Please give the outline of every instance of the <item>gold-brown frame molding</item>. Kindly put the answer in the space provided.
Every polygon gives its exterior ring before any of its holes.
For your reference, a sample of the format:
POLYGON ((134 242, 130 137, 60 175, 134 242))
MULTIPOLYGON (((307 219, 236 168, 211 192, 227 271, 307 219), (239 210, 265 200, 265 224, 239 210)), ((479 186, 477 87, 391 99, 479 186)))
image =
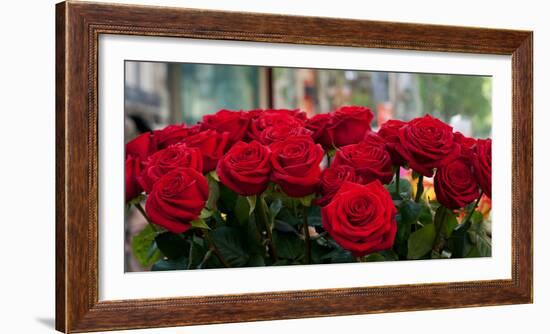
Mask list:
POLYGON ((527 303, 533 300, 532 214, 533 108, 533 36, 531 31, 504 30, 401 23, 199 10, 191 9, 107 4, 67 1, 56 5, 56 330, 67 332, 108 330, 309 317, 527 303), (515 188, 512 197, 512 278, 499 280, 332 289, 193 297, 108 301, 98 301, 98 259, 97 108, 98 37, 102 34, 133 35, 301 44, 508 55, 512 56, 512 173, 515 188))

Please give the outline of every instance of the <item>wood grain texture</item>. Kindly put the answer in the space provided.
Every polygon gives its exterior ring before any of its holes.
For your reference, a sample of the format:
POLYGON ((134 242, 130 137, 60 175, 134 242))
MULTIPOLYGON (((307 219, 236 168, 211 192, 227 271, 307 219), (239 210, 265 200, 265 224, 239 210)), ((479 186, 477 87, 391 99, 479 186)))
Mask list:
POLYGON ((75 2, 57 4, 56 13, 56 288, 56 329, 66 332, 74 332, 292 318, 509 304, 532 302, 532 158, 532 32, 523 31, 473 28, 244 13, 75 2), (116 301, 98 301, 97 247, 98 229, 97 140, 97 45, 100 34, 115 34, 324 45, 337 46, 512 55, 513 107, 513 151, 512 172, 515 186, 512 201, 512 278, 507 280, 316 290, 216 296, 116 301))

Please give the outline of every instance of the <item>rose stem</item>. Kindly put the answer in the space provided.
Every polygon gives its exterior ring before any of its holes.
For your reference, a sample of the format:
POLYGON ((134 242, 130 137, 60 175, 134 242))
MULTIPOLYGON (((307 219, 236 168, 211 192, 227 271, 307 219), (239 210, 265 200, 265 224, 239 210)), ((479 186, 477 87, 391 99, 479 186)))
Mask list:
POLYGON ((191 269, 192 263, 192 257, 194 241, 194 237, 192 235, 191 237, 191 241, 189 250, 188 263, 187 269, 191 269))
POLYGON ((135 203, 134 205, 146 220, 149 224, 152 229, 156 232, 158 232, 158 230, 154 224, 152 222, 148 216, 140 203, 135 203))
POLYGON ((197 267, 197 269, 202 269, 203 267, 210 258, 213 252, 213 250, 209 249, 206 253, 200 264, 197 267))
POLYGON ((330 156, 328 150, 326 152, 327 164, 327 168, 330 167, 331 161, 330 156))
POLYGON ((262 195, 261 195, 259 196, 258 197, 259 201, 257 201, 256 206, 257 211, 258 209, 258 214, 261 221, 266 231, 267 235, 267 239, 269 246, 268 246, 270 254, 274 261, 278 261, 278 255, 272 239, 272 232, 268 222, 267 215, 266 210, 265 212, 264 204, 265 202, 262 195))
POLYGON ((400 178, 400 166, 397 166, 396 174, 396 178, 395 185, 396 194, 399 195, 400 178))
POLYGON ((464 224, 468 223, 470 220, 474 212, 478 205, 483 194, 483 191, 481 191, 480 194, 471 210, 469 212, 464 221, 464 224))
POLYGON ((206 230, 201 230, 205 239, 206 239, 210 246, 210 250, 212 250, 216 256, 220 261, 226 268, 229 268, 230 266, 226 261, 219 251, 219 250, 215 244, 208 231, 206 230))
POLYGON ((311 262, 311 240, 309 231, 308 220, 308 214, 307 216, 308 211, 308 207, 304 205, 303 208, 303 217, 304 221, 303 226, 305 238, 305 258, 306 264, 310 264, 311 262))
POLYGON ((420 175, 418 179, 417 188, 415 199, 415 202, 419 202, 422 195, 424 189, 423 186, 423 175, 420 175))

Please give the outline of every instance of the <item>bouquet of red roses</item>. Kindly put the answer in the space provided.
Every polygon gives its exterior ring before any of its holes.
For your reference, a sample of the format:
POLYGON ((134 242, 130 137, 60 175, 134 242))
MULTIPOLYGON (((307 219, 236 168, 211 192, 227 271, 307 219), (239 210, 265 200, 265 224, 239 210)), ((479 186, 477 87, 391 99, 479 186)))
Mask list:
POLYGON ((369 108, 358 106, 344 106, 332 112, 311 117, 298 110, 261 110, 237 111, 221 110, 212 115, 207 115, 196 125, 173 125, 141 135, 127 143, 125 167, 126 201, 128 208, 135 206, 149 222, 145 229, 132 238, 133 253, 143 266, 152 266, 152 270, 163 270, 373 261, 491 256, 490 209, 491 185, 491 140, 468 138, 441 121, 428 115, 408 121, 389 120, 375 133, 370 126, 373 116, 369 108))

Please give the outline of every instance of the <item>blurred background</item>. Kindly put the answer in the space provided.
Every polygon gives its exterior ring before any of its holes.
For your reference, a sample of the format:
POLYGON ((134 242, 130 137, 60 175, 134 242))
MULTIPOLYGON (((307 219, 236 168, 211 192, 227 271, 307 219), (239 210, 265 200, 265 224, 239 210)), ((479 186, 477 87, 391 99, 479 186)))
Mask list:
POLYGON ((441 119, 467 135, 477 137, 491 137, 491 78, 480 76, 383 72, 244 66, 230 65, 125 61, 125 93, 126 139, 131 140, 136 134, 175 123, 195 124, 203 115, 214 113, 220 109, 243 110, 261 108, 275 108, 302 109, 310 115, 329 112, 343 105, 361 105, 370 107, 376 116, 371 127, 375 129, 386 120, 393 118, 408 120, 428 113, 441 119))
MULTIPOLYGON (((409 120, 427 113, 439 118, 467 136, 491 137, 491 101, 492 83, 490 77, 463 75, 427 74, 320 69, 285 68, 208 64, 146 62, 140 61, 125 61, 125 140, 130 140, 141 133, 176 123, 194 124, 202 119, 202 115, 215 113, 220 109, 241 110, 273 108, 301 109, 311 116, 318 113, 326 113, 344 105, 360 105, 370 107, 375 116, 371 126, 375 130, 388 119, 409 120)), ((148 270, 139 265, 131 253, 131 237, 139 232, 147 223, 137 211, 132 209, 126 213, 125 232, 125 272, 148 270)))

